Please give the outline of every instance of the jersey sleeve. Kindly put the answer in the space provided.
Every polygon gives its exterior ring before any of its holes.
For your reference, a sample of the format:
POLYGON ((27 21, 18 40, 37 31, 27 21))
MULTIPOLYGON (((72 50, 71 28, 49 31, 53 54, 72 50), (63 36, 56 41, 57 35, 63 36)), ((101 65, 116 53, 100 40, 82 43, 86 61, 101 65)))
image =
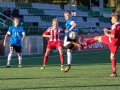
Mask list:
POLYGON ((68 22, 67 23, 71 25, 75 22, 72 20, 68 20, 68 22))
POLYGON ((25 32, 23 28, 21 26, 22 34, 23 35, 25 35, 25 32))
POLYGON ((48 28, 43 34, 48 35, 50 34, 50 30, 52 29, 48 28))
POLYGON ((112 34, 115 35, 116 35, 117 27, 118 26, 113 25, 111 29, 112 29, 112 34))
POLYGON ((12 33, 12 29, 11 28, 13 27, 9 27, 8 31, 7 32, 8 35, 11 35, 12 33))
POLYGON ((60 33, 63 33, 64 35, 65 31, 63 28, 62 28, 60 28, 60 33))

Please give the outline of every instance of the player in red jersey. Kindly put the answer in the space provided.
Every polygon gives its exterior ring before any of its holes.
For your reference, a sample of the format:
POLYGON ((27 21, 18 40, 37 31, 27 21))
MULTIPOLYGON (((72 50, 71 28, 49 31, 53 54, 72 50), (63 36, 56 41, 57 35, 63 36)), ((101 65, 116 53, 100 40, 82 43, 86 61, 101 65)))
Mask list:
POLYGON ((56 18, 52 20, 52 27, 50 27, 43 33, 43 37, 45 37, 49 38, 48 45, 47 43, 47 48, 44 56, 43 65, 41 68, 42 70, 45 69, 48 58, 49 52, 50 54, 51 48, 52 50, 54 46, 55 47, 58 49, 60 55, 61 69, 62 70, 63 70, 64 60, 64 56, 62 50, 62 44, 60 38, 60 34, 65 32, 64 31, 61 27, 58 26, 58 22, 56 18))
POLYGON ((104 31, 104 36, 97 36, 91 39, 86 41, 82 44, 81 45, 76 43, 73 43, 76 45, 81 48, 82 48, 87 45, 91 44, 97 41, 100 42, 101 42, 108 45, 109 48, 111 52, 110 56, 112 68, 112 74, 109 76, 114 77, 118 76, 117 75, 116 70, 116 61, 115 56, 120 45, 120 28, 119 17, 118 13, 112 13, 111 16, 111 21, 113 25, 112 24, 111 30, 109 30, 105 28, 104 31))

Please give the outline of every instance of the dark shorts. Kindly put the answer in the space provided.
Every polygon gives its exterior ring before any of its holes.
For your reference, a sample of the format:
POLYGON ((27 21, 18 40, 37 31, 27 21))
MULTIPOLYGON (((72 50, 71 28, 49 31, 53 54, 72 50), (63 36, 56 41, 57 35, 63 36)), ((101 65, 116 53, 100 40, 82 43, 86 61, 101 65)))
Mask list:
MULTIPOLYGON (((72 42, 76 42, 76 39, 73 39, 75 40, 68 38, 70 37, 67 37, 67 41, 72 42)), ((66 48, 72 50, 74 46, 75 45, 71 44, 66 48)))
POLYGON ((22 47, 20 46, 15 45, 11 44, 10 45, 10 51, 14 51, 14 49, 17 53, 21 53, 22 51, 22 47))

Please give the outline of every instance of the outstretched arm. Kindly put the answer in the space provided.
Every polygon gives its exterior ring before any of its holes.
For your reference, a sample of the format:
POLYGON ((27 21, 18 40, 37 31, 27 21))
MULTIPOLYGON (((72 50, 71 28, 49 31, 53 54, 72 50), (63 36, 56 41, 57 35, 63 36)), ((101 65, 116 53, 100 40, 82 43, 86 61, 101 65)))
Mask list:
POLYGON ((6 34, 4 40, 3 46, 6 46, 6 42, 8 35, 9 34, 6 34))
POLYGON ((74 22, 73 21, 71 28, 70 27, 69 31, 73 30, 76 26, 77 24, 74 22))

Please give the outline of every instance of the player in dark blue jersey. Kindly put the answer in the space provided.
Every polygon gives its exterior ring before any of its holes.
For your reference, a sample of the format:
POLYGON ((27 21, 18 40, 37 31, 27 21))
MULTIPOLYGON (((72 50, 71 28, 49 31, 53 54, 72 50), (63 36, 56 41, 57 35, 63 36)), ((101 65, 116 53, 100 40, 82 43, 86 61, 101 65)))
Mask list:
POLYGON ((69 33, 72 32, 76 32, 77 34, 78 30, 76 26, 78 24, 74 23, 76 22, 72 20, 71 13, 70 11, 66 11, 65 13, 64 11, 64 15, 66 22, 66 29, 65 33, 66 31, 64 41, 64 47, 68 48, 67 49, 67 62, 68 66, 65 68, 64 72, 70 71, 69 70, 71 66, 72 56, 72 55, 71 51, 74 46, 75 45, 71 43, 74 42, 76 42, 76 37, 74 40, 69 37, 69 33))
POLYGON ((25 37, 25 33, 22 27, 20 25, 19 27, 19 22, 18 18, 14 18, 13 21, 14 26, 13 24, 13 26, 9 27, 9 29, 6 35, 5 34, 4 44, 2 45, 6 46, 6 40, 9 35, 10 37, 10 52, 8 56, 7 65, 7 67, 10 67, 10 63, 12 56, 12 55, 15 49, 16 53, 17 51, 18 56, 19 64, 18 62, 18 67, 22 67, 22 56, 21 52, 22 50, 21 45, 21 41, 23 41, 25 37))

